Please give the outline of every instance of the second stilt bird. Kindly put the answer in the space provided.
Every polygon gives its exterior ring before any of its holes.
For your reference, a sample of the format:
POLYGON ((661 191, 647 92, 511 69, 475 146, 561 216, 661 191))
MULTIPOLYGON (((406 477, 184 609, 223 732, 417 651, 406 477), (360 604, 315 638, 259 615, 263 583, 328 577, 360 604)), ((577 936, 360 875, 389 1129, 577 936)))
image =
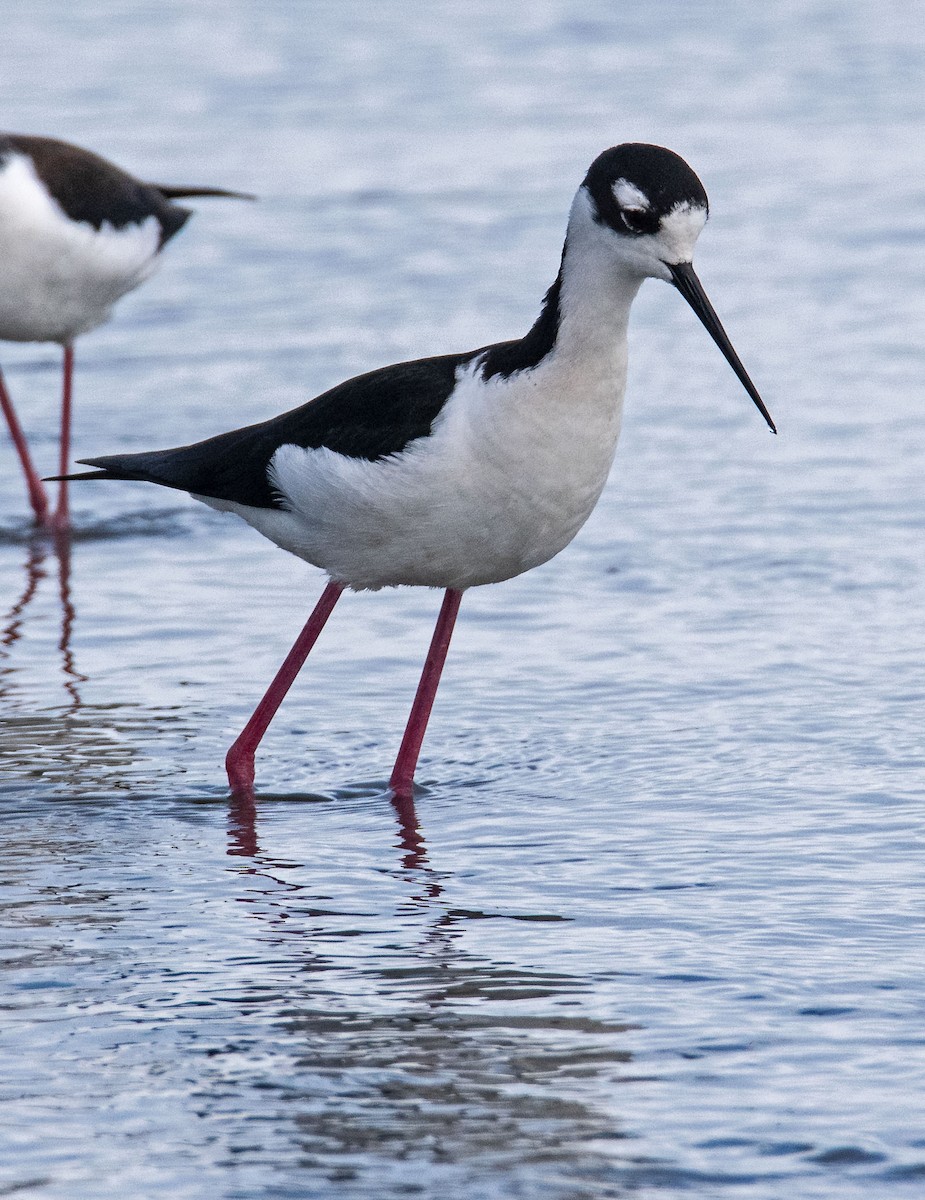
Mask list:
MULTIPOLYGON (((108 321, 113 304, 152 274, 164 244, 180 230, 192 213, 174 200, 200 196, 251 197, 217 188, 143 183, 92 152, 52 138, 0 133, 0 340, 59 343, 63 348, 63 379, 60 444, 61 473, 69 466, 74 338, 108 321)), ((0 402, 24 475, 36 524, 60 530, 69 525, 67 484, 62 482, 55 512, 51 511, 43 485, 34 467, 22 429, 0 373, 0 402)))

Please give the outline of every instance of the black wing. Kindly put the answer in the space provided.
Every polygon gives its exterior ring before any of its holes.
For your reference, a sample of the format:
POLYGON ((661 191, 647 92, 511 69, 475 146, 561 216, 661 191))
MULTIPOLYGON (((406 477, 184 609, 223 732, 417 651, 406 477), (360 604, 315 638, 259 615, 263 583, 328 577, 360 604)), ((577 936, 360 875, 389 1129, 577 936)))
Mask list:
POLYGON ((202 496, 263 508, 283 507, 268 478, 269 463, 279 446, 291 444, 305 448, 325 447, 350 457, 374 460, 402 451, 409 443, 430 433, 432 425, 454 388, 458 368, 475 357, 471 354, 443 356, 397 364, 358 376, 339 385, 298 408, 264 422, 225 433, 191 445, 170 450, 108 456, 80 461, 101 470, 71 477, 145 480, 202 496))
POLYGON ((90 224, 99 231, 105 222, 117 228, 140 223, 153 215, 161 227, 160 246, 180 230, 191 214, 190 210, 170 202, 156 187, 143 183, 96 154, 65 142, 45 137, 7 134, 0 136, 0 160, 12 150, 30 158, 39 177, 59 205, 72 220, 90 224))
POLYGON ((191 210, 171 202, 175 199, 199 196, 223 196, 252 199, 250 195, 207 187, 172 187, 142 182, 95 153, 59 140, 45 137, 0 133, 0 163, 10 150, 28 156, 32 161, 36 172, 58 204, 72 220, 89 224, 99 230, 105 222, 117 229, 155 217, 161 227, 160 246, 176 234, 191 216, 191 210))

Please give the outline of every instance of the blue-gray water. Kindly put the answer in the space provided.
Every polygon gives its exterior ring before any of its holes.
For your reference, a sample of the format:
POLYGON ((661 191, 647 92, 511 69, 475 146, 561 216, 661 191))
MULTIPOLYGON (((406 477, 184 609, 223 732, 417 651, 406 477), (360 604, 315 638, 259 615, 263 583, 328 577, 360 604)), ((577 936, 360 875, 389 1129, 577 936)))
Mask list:
MULTIPOLYGON (((512 583, 467 594, 419 771, 416 817, 394 812, 384 789, 440 598, 429 592, 345 597, 259 752, 257 811, 228 807, 221 759, 314 603, 323 579, 230 518, 142 485, 82 486, 69 562, 30 533, 9 440, 0 440, 0 938, 0 1193, 44 1200, 432 1197, 444 1200, 587 1200, 623 1196, 827 1200, 919 1196, 925 1186, 925 874, 922 867, 925 422, 922 418, 923 32, 914 7, 894 0, 645 3, 329 2, 12 3, 0 43, 2 125, 72 138, 155 180, 219 184, 259 192, 258 205, 204 201, 150 283, 121 303, 112 324, 78 342, 76 456, 181 443, 282 411, 350 374, 402 357, 464 349, 525 331, 555 273, 569 200, 593 156, 621 139, 663 142, 685 155, 706 182, 714 213, 698 248, 697 269, 782 431, 775 440, 676 292, 648 282, 633 314, 628 416, 611 483, 589 525, 559 559, 512 583)), ((59 358, 52 347, 5 347, 0 357, 43 470, 54 467, 59 358)))

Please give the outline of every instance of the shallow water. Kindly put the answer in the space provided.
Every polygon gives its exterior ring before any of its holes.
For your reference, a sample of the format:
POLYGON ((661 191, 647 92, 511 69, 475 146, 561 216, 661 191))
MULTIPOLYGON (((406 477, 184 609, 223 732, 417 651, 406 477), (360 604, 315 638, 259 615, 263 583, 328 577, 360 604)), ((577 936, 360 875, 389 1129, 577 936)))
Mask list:
MULTIPOLYGON (((554 1200, 636 1195, 846 1200, 919 1195, 925 1175, 922 663, 925 434, 920 416, 923 38, 909 6, 793 0, 775 5, 538 3, 521 16, 491 4, 82 4, 74 12, 42 0, 11 8, 0 49, 0 90, 9 127, 70 137, 154 178, 256 190, 258 205, 204 201, 150 283, 120 304, 115 321, 78 343, 76 456, 176 444, 277 413, 354 372, 407 356, 464 349, 526 330, 556 269, 568 203, 591 157, 619 139, 664 142, 686 155, 706 182, 714 214, 698 248, 698 271, 782 431, 774 440, 678 296, 651 282, 634 310, 626 425, 612 480, 593 518, 565 554, 522 579, 467 595, 422 758, 415 806, 395 809, 384 789, 440 598, 410 591, 344 598, 259 752, 257 805, 228 804, 221 761, 324 583, 231 518, 141 485, 85 485, 73 493, 78 531, 66 547, 30 535, 11 447, 0 441, 0 903, 2 907, 0 1195, 71 1197, 547 1197, 554 1200)), ((3 346, 1 363, 43 469, 54 467, 58 372, 54 348, 3 346)))

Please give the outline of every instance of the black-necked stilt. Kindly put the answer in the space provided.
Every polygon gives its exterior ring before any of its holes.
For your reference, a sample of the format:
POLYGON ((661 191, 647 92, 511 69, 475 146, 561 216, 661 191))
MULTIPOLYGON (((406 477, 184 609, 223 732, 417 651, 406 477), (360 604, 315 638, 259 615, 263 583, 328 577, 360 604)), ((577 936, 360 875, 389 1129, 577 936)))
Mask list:
POLYGON ((443 604, 391 781, 394 793, 410 795, 414 771, 463 590, 508 579, 547 561, 567 545, 589 516, 604 486, 618 439, 625 386, 628 318, 632 302, 644 278, 659 278, 676 285, 720 348, 769 425, 775 427, 706 297, 691 264, 692 249, 708 215, 707 196, 698 178, 680 156, 660 147, 631 143, 607 150, 593 162, 573 202, 558 276, 546 295, 539 318, 525 337, 464 353, 402 363, 364 374, 279 417, 178 449, 83 460, 98 470, 74 477, 146 480, 189 492, 214 508, 235 512, 276 544, 328 572, 329 584, 277 676, 225 759, 232 791, 247 792, 253 785, 255 748, 343 590, 413 584, 446 589, 443 604))
MULTIPOLYGON (((106 322, 116 301, 150 276, 163 245, 181 229, 192 211, 172 202, 185 197, 228 196, 245 199, 244 194, 216 188, 164 186, 140 182, 104 159, 84 149, 50 138, 0 133, 0 340, 59 343, 64 349, 60 457, 62 473, 68 470, 74 338, 106 322)), ((67 484, 62 482, 55 514, 50 513, 45 489, 31 461, 26 441, 0 374, 0 402, 25 474, 30 500, 37 522, 57 528, 68 526, 67 484)))

